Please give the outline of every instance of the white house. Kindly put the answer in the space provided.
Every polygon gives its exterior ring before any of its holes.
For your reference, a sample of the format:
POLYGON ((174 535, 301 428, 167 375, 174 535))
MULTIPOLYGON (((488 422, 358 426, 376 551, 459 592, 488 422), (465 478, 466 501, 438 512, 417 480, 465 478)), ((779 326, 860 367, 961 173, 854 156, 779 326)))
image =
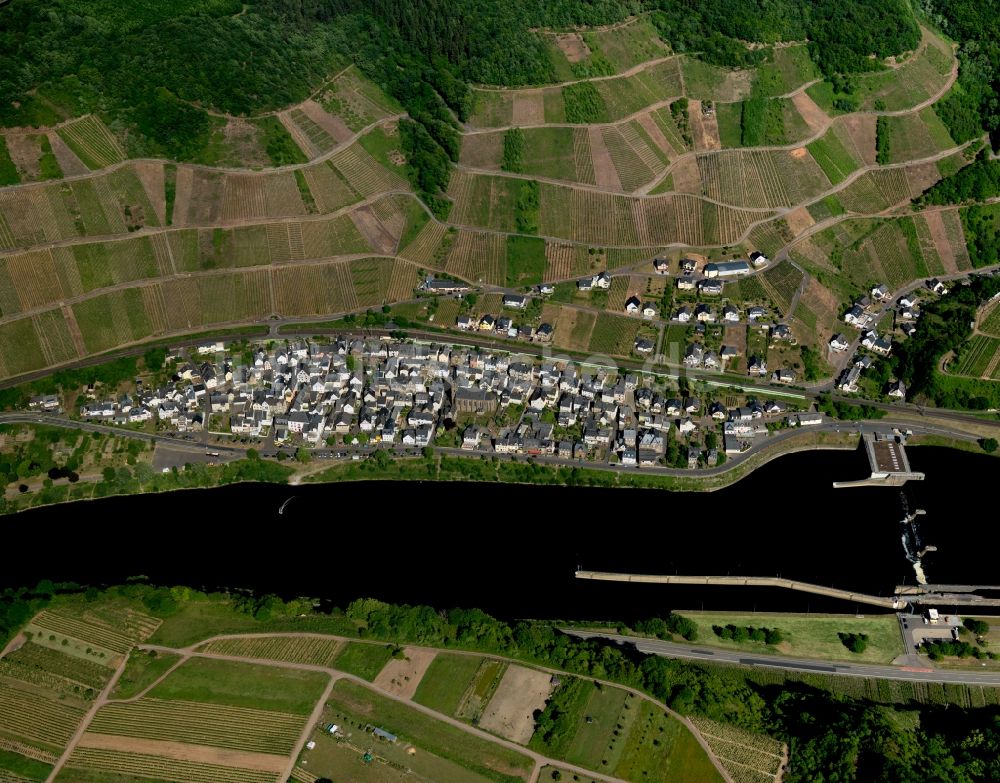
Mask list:
POLYGON ((830 338, 829 347, 832 351, 839 352, 846 351, 849 347, 849 343, 843 335, 839 333, 830 338))
POLYGON ((658 274, 665 275, 669 273, 669 261, 664 258, 654 258, 653 263, 654 271, 658 274))
POLYGON ((632 296, 627 299, 625 305, 625 312, 631 314, 635 314, 639 312, 641 308, 641 303, 638 297, 632 296))

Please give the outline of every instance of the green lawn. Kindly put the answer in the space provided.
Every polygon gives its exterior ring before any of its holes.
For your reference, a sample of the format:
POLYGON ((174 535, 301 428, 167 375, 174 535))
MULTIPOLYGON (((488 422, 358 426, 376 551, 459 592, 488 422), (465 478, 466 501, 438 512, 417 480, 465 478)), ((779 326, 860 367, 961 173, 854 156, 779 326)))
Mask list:
POLYGON ((391 657, 391 646, 376 644, 369 644, 349 642, 343 647, 334 660, 332 667, 371 681, 375 678, 391 657))
POLYGON ((113 698, 120 699, 127 699, 137 695, 152 684, 179 660, 179 656, 168 653, 135 649, 129 656, 125 670, 119 679, 113 693, 113 698))
POLYGON ((222 704, 305 715, 310 713, 321 696, 329 677, 321 673, 230 661, 201 658, 193 658, 181 666, 149 693, 149 697, 222 704))
POLYGON ((722 783, 723 779, 694 737, 678 720, 670 716, 650 702, 643 700, 638 709, 638 716, 630 729, 621 759, 614 769, 614 776, 632 781, 655 780, 675 780, 687 783, 700 783, 707 781, 722 783))
POLYGON ((533 762, 528 757, 444 723, 403 704, 381 696, 355 683, 341 680, 334 687, 329 704, 334 713, 361 724, 373 723, 397 735, 404 741, 429 752, 459 764, 496 781, 513 781, 527 779, 533 768, 533 762))
POLYGON ((8 751, 0 749, 0 779, 5 779, 4 772, 9 772, 31 781, 45 781, 52 769, 51 765, 8 751))
POLYGON ((775 652, 807 658, 887 663, 903 652, 901 634, 895 615, 872 615, 859 618, 852 615, 818 615, 706 612, 682 612, 698 625, 697 644, 760 652, 775 652), (739 643, 720 639, 712 630, 713 625, 728 625, 778 628, 785 640, 775 648, 766 647, 762 642, 739 643), (838 639, 838 632, 866 633, 869 638, 867 650, 861 654, 851 653, 838 639))
POLYGON ((149 640, 150 643, 170 647, 182 647, 193 644, 218 634, 236 633, 258 629, 261 625, 252 616, 236 611, 231 602, 227 601, 186 601, 181 603, 176 611, 168 616, 149 640))
POLYGON ((453 716, 457 711, 465 692, 480 666, 482 660, 479 656, 439 653, 431 663, 420 682, 413 698, 416 702, 435 710, 453 716))
POLYGON ((808 150, 830 180, 833 185, 842 181, 852 172, 860 166, 847 149, 833 127, 819 139, 806 146, 808 150))
POLYGON ((541 282, 547 263, 545 252, 545 241, 540 238, 509 235, 507 239, 506 247, 507 265, 506 277, 508 286, 517 287, 535 285, 541 282))
POLYGON ((525 146, 523 172, 545 177, 574 181, 578 178, 573 150, 575 129, 563 127, 524 128, 525 146))
POLYGON ((723 103, 716 104, 716 114, 722 148, 737 148, 741 146, 741 123, 743 102, 723 103))
POLYGON ((589 697, 576 732, 567 748, 565 758, 570 762, 594 769, 600 769, 602 761, 609 750, 608 746, 614 735, 626 702, 627 692, 619 688, 591 686, 589 697))

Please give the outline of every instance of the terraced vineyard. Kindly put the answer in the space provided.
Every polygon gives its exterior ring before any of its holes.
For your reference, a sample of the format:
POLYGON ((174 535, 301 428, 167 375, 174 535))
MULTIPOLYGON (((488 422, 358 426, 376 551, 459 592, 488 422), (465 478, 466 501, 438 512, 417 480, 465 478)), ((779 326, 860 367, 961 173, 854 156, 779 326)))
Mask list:
POLYGON ((67 762, 67 768, 76 769, 180 783, 274 783, 275 773, 271 771, 257 770, 188 761, 145 754, 95 748, 77 747, 67 762))
MULTIPOLYGON (((884 280, 895 288, 926 275, 946 275, 972 268, 958 211, 948 209, 890 221, 844 243, 843 218, 888 215, 946 174, 966 164, 932 103, 952 79, 955 60, 949 44, 925 29, 920 47, 901 63, 850 79, 856 111, 826 82, 800 42, 773 48, 756 68, 724 69, 671 50, 648 17, 621 26, 561 33, 538 32, 539 40, 561 82, 517 89, 476 86, 445 198, 433 217, 410 185, 398 120, 405 109, 354 66, 342 68, 304 100, 263 119, 213 121, 212 138, 238 160, 241 133, 276 132, 296 149, 289 165, 261 169, 262 142, 239 169, 127 158, 133 148, 119 127, 92 113, 43 130, 69 178, 0 188, 0 377, 6 378, 184 332, 298 316, 328 317, 410 299, 421 276, 435 270, 468 281, 477 289, 561 281, 644 263, 665 249, 697 248, 714 259, 760 250, 772 258, 787 250, 814 274, 832 299, 847 300, 850 288, 884 280), (889 139, 887 167, 876 162, 877 133, 889 139), (519 235, 538 236, 545 243, 530 248, 519 235), (774 146, 744 146, 759 138, 774 146)), ((595 315, 561 308, 556 340, 564 346, 629 354, 635 333, 595 315)), ((802 276, 785 263, 755 273, 740 287, 787 313, 802 276)), ((814 345, 832 307, 825 303, 818 317, 811 305, 802 310, 803 341, 814 345)))
POLYGON ((694 717, 692 722, 709 745, 711 751, 721 763, 735 783, 767 783, 767 781, 777 781, 783 760, 787 758, 787 751, 780 742, 761 734, 755 734, 741 729, 704 718, 694 717))
POLYGON ((303 717, 276 712, 221 705, 145 698, 131 703, 107 704, 99 710, 89 726, 87 731, 100 734, 189 743, 238 750, 285 755, 291 752, 304 724, 303 717))
POLYGON ((338 640, 292 636, 259 638, 248 637, 216 640, 204 646, 201 651, 233 656, 318 665, 323 666, 330 666, 335 658, 340 646, 338 640))

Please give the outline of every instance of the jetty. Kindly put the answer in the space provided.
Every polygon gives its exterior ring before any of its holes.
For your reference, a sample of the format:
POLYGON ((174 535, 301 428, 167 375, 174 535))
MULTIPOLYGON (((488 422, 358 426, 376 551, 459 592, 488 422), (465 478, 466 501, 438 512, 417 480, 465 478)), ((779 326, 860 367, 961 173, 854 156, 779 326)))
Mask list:
POLYGON ((760 587, 782 588, 819 595, 831 598, 876 606, 886 609, 898 610, 906 607, 907 601, 894 597, 878 596, 777 577, 727 576, 702 576, 635 574, 577 570, 575 574, 576 578, 607 581, 685 585, 760 587))
POLYGON ((833 481, 833 488, 842 488, 872 486, 900 486, 911 480, 923 480, 926 476, 921 472, 916 472, 911 470, 906 453, 904 443, 892 433, 863 433, 863 439, 872 472, 868 478, 851 481, 833 481))
POLYGON ((1000 606, 1000 597, 978 596, 977 591, 1000 591, 1000 586, 990 585, 898 585, 893 596, 878 596, 778 577, 643 574, 594 571, 579 569, 575 573, 576 579, 654 584, 781 588, 818 595, 839 600, 864 604, 902 612, 910 606, 935 604, 986 608, 1000 606))

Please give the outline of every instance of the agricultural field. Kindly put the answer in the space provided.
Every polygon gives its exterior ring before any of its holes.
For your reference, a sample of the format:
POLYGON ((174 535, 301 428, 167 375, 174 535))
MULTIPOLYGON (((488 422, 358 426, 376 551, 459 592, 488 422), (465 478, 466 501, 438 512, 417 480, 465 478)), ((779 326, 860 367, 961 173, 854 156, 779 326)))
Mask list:
MULTIPOLYGON (((370 125, 391 116, 399 114, 402 110, 395 100, 385 94, 373 83, 362 75, 355 66, 351 66, 334 78, 315 99, 323 110, 344 125, 351 132, 357 132, 370 125)), ((303 110, 311 114, 315 121, 317 115, 303 106, 303 110)))
POLYGON ((978 330, 985 334, 996 337, 1000 337, 1000 305, 993 304, 992 308, 987 306, 979 316, 978 330))
POLYGON ((735 783, 765 783, 769 780, 777 782, 782 763, 787 757, 787 749, 779 742, 765 735, 753 733, 727 724, 723 724, 709 719, 695 717, 692 722, 709 745, 713 754, 721 763, 730 775, 735 783))
POLYGON ((823 171, 831 184, 838 184, 854 171, 864 165, 864 161, 855 152, 853 142, 847 134, 845 127, 840 123, 835 123, 821 138, 809 144, 807 148, 814 159, 823 171))
MULTIPOLYGON (((463 767, 478 775, 493 779, 499 775, 512 776, 527 780, 533 768, 531 760, 526 756, 443 723, 406 705, 389 699, 354 683, 342 680, 335 685, 323 720, 337 723, 353 734, 363 732, 365 725, 377 725, 399 736, 403 749, 411 745, 417 749, 414 760, 425 754, 430 754, 463 767)), ((380 752, 390 752, 387 745, 385 749, 379 747, 380 752)))
POLYGON ((885 117, 885 125, 888 136, 888 164, 901 163, 928 157, 956 146, 947 129, 934 111, 933 107, 927 107, 918 113, 885 117))
POLYGON ((804 150, 789 152, 745 150, 717 152, 698 156, 697 162, 705 193, 711 199, 743 207, 758 208, 789 206, 815 196, 827 187, 828 183, 815 162, 804 150))
POLYGON ((482 663, 482 659, 478 656, 449 653, 438 653, 426 671, 416 690, 413 700, 439 712, 449 715, 457 714, 467 691, 482 663))
POLYGON ((473 282, 503 285, 508 275, 506 269, 509 250, 508 245, 511 240, 528 238, 509 237, 499 234, 466 230, 460 230, 456 234, 449 251, 444 259, 444 269, 448 273, 473 282))
MULTIPOLYGON (((911 108, 939 93, 945 85, 954 62, 954 57, 947 42, 924 28, 923 42, 917 52, 897 68, 859 75, 852 79, 853 91, 850 96, 857 102, 860 110, 865 111, 879 110, 900 111, 911 108)), ((833 104, 835 96, 831 83, 825 81, 808 88, 807 92, 821 108, 831 114, 838 113, 833 104)))
POLYGON ((473 226, 503 231, 513 231, 517 230, 515 217, 517 197, 522 181, 501 177, 478 175, 457 171, 452 174, 448 195, 455 202, 448 220, 456 224, 473 226))
POLYGON ((634 318, 601 312, 597 317, 590 340, 589 349, 592 353, 614 355, 628 355, 632 353, 635 341, 641 322, 634 318))
POLYGON ((194 702, 284 713, 303 716, 310 714, 328 681, 327 675, 316 672, 287 669, 265 665, 223 660, 192 658, 180 666, 148 693, 145 698, 160 700, 194 702))
POLYGON ((78 746, 67 761, 68 770, 65 777, 71 779, 76 770, 94 776, 82 779, 87 783, 97 780, 108 780, 109 774, 113 779, 169 781, 173 783, 274 783, 277 769, 250 769, 209 762, 196 761, 114 749, 78 746))
POLYGON ((685 93, 690 99, 727 103, 739 101, 749 96, 754 73, 752 70, 731 70, 712 65, 692 57, 684 56, 681 60, 685 93))
POLYGON ((356 642, 346 642, 339 651, 331 664, 333 668, 353 674, 369 681, 373 681, 392 656, 392 646, 377 644, 368 644, 356 642))
POLYGON ((289 635, 287 636, 270 636, 261 638, 249 637, 239 637, 215 640, 201 647, 200 651, 239 657, 263 659, 293 663, 299 663, 330 667, 333 663, 342 643, 336 639, 289 635))
POLYGON ((757 276, 762 284, 769 297, 780 309, 782 313, 786 313, 790 310, 793 297, 803 279, 803 273, 789 262, 785 261, 768 269, 757 276))
POLYGON ((60 126, 57 130, 58 134, 72 151, 89 169, 94 170, 107 167, 125 160, 127 155, 121 144, 99 118, 94 115, 87 115, 81 118, 60 126))
POLYGON ((818 78, 820 74, 810 57, 807 46, 803 45, 784 46, 771 49, 769 60, 757 67, 754 79, 754 88, 757 94, 764 96, 779 96, 792 92, 804 84, 818 78))
POLYGON ((582 33, 582 39, 591 52, 603 56, 614 68, 616 72, 621 72, 641 63, 661 57, 669 53, 667 46, 660 39, 654 27, 646 17, 637 17, 630 22, 616 26, 610 30, 595 30, 582 33))
POLYGON ((1000 375, 997 371, 998 363, 998 354, 1000 354, 1000 338, 990 337, 983 335, 973 335, 960 350, 958 359, 950 362, 947 369, 950 374, 959 375, 976 378, 985 378, 1000 379, 1000 375))
POLYGON ((867 171, 838 193, 838 198, 848 212, 863 214, 873 214, 909 200, 911 195, 905 172, 902 168, 867 171))
POLYGON ((535 730, 535 713, 543 709, 553 688, 552 677, 549 673, 511 664, 505 672, 495 692, 478 720, 478 725, 483 729, 526 746, 535 730))

